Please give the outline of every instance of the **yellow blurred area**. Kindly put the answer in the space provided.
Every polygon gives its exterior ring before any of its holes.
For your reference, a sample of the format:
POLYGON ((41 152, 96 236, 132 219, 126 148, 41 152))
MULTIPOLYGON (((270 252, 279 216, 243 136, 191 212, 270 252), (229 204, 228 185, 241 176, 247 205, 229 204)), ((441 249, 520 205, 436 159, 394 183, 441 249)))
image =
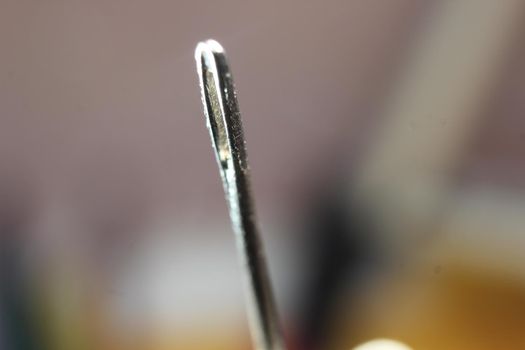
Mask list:
POLYGON ((438 268, 430 264, 421 264, 413 271, 400 271, 385 283, 372 289, 369 295, 363 297, 358 300, 359 307, 346 315, 341 323, 333 349, 353 343, 358 339, 362 341, 379 337, 398 339, 409 345, 414 349, 439 350, 483 350, 506 349, 525 349, 525 339, 522 334, 525 327, 525 284, 522 277, 498 273, 480 266, 467 266, 451 262, 438 268), (347 329, 354 329, 351 333, 347 329), (348 334, 353 334, 349 339, 348 334))

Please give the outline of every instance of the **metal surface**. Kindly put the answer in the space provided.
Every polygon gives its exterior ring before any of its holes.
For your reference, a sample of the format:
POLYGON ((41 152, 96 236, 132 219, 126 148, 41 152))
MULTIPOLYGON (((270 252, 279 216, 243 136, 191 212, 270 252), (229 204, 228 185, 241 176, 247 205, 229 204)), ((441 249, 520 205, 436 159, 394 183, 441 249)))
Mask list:
POLYGON ((242 127, 233 80, 229 69, 224 51, 220 44, 212 39, 198 44, 195 55, 200 82, 203 105, 208 127, 222 178, 232 224, 235 235, 244 275, 248 314, 253 341, 257 350, 272 350, 285 349, 281 334, 276 310, 255 218, 255 214, 250 191, 249 173, 242 127))

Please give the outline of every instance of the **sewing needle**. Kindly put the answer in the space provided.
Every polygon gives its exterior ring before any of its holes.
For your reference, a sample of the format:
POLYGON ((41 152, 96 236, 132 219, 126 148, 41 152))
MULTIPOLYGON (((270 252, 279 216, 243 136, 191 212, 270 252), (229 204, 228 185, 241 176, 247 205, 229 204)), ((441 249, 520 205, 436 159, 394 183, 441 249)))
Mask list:
POLYGON ((245 285, 248 317, 255 350, 284 350, 285 346, 281 335, 278 319, 256 221, 249 180, 249 173, 243 132, 233 79, 227 61, 224 50, 220 44, 212 39, 198 44, 195 52, 195 56, 200 84, 202 101, 209 131, 221 175, 233 229, 241 262, 245 285))

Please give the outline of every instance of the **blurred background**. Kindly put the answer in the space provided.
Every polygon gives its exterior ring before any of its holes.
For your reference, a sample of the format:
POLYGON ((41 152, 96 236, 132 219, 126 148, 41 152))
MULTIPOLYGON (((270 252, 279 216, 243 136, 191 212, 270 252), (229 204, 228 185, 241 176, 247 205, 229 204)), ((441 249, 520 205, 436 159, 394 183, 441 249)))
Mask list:
POLYGON ((211 37, 221 42, 227 51, 236 82, 246 137, 259 221, 283 327, 290 349, 350 349, 374 339, 393 339, 413 349, 525 349, 525 114, 525 2, 518 0, 276 1, 0 0, 0 350, 79 350, 250 349, 251 345, 245 317, 240 271, 219 175, 205 125, 193 55, 197 42, 211 37))

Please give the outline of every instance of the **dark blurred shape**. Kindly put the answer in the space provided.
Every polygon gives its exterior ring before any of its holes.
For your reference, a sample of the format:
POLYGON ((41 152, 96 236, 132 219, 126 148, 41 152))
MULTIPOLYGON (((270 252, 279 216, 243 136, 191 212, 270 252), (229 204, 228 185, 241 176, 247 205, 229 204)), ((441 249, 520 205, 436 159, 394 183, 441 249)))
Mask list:
POLYGON ((339 178, 334 181, 323 181, 314 193, 306 209, 307 214, 303 221, 306 240, 304 242, 307 260, 304 267, 306 274, 306 285, 301 287, 301 299, 299 322, 300 328, 301 345, 308 349, 326 349, 341 310, 340 309, 343 300, 351 299, 353 294, 361 284, 364 272, 369 269, 374 258, 374 247, 370 227, 366 221, 366 217, 358 206, 351 202, 345 192, 344 182, 339 178))
POLYGON ((24 263, 24 229, 29 221, 28 212, 21 206, 17 206, 21 198, 9 198, 4 191, 1 196, 7 201, 0 203, 0 316, 1 324, 4 328, 2 332, 5 336, 1 349, 12 350, 44 350, 48 348, 41 342, 40 331, 37 322, 38 318, 35 314, 37 310, 34 304, 33 291, 28 280, 27 263, 24 263))

